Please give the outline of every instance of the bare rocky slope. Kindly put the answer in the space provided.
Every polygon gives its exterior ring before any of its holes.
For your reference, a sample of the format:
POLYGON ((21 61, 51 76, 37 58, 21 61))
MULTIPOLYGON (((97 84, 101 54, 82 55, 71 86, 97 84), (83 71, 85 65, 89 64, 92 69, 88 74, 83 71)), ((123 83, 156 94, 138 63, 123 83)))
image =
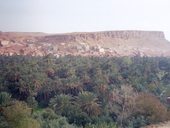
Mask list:
POLYGON ((170 56, 170 43, 166 40, 163 32, 155 31, 106 31, 102 32, 88 32, 76 33, 56 34, 34 33, 30 33, 8 32, 0 32, 0 55, 22 55, 43 56, 48 54, 52 54, 58 57, 61 56, 67 55, 98 56, 137 56, 135 55, 144 56, 170 56))

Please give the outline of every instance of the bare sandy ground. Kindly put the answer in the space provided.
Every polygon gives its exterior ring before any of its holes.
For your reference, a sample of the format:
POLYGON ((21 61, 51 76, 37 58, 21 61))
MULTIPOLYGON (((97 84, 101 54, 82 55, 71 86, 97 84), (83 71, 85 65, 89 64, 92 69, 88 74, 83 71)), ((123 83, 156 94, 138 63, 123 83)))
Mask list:
POLYGON ((170 120, 169 122, 163 123, 156 125, 151 125, 144 128, 170 128, 170 120))

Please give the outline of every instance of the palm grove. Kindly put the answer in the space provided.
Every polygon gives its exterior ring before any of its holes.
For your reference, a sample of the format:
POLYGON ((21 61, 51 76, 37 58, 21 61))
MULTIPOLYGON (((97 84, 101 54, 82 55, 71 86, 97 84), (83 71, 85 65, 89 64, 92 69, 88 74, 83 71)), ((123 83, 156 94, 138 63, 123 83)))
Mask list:
POLYGON ((170 96, 170 58, 148 57, 122 57, 118 58, 102 57, 83 57, 79 56, 75 57, 71 56, 67 56, 58 58, 49 55, 44 57, 16 56, 9 57, 5 56, 0 56, 0 127, 3 128, 114 128, 121 127, 136 128, 150 124, 168 120, 170 114, 169 109, 170 102, 166 99, 170 96))

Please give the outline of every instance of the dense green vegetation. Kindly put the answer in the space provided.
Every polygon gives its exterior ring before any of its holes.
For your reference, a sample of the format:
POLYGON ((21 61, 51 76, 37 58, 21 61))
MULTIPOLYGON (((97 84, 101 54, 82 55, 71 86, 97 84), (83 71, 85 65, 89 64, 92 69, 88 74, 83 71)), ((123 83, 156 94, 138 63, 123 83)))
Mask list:
POLYGON ((167 101, 167 97, 170 96, 170 58, 134 57, 109 58, 105 57, 78 57, 68 56, 57 58, 49 55, 44 57, 16 56, 8 57, 4 56, 0 56, 0 128, 114 128, 121 127, 136 128, 150 124, 168 120, 169 110, 169 105, 167 101))

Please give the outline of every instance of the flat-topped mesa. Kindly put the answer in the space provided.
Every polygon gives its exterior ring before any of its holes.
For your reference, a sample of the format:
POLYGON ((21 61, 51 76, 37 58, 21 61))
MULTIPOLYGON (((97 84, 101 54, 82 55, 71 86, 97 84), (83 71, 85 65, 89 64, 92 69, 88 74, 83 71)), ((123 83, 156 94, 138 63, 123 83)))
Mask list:
POLYGON ((71 33, 65 34, 53 35, 45 36, 44 41, 64 42, 74 42, 82 40, 86 41, 87 40, 94 40, 99 41, 97 40, 112 39, 118 38, 121 39, 165 39, 165 36, 163 32, 159 31, 105 31, 101 32, 87 32, 71 33))

